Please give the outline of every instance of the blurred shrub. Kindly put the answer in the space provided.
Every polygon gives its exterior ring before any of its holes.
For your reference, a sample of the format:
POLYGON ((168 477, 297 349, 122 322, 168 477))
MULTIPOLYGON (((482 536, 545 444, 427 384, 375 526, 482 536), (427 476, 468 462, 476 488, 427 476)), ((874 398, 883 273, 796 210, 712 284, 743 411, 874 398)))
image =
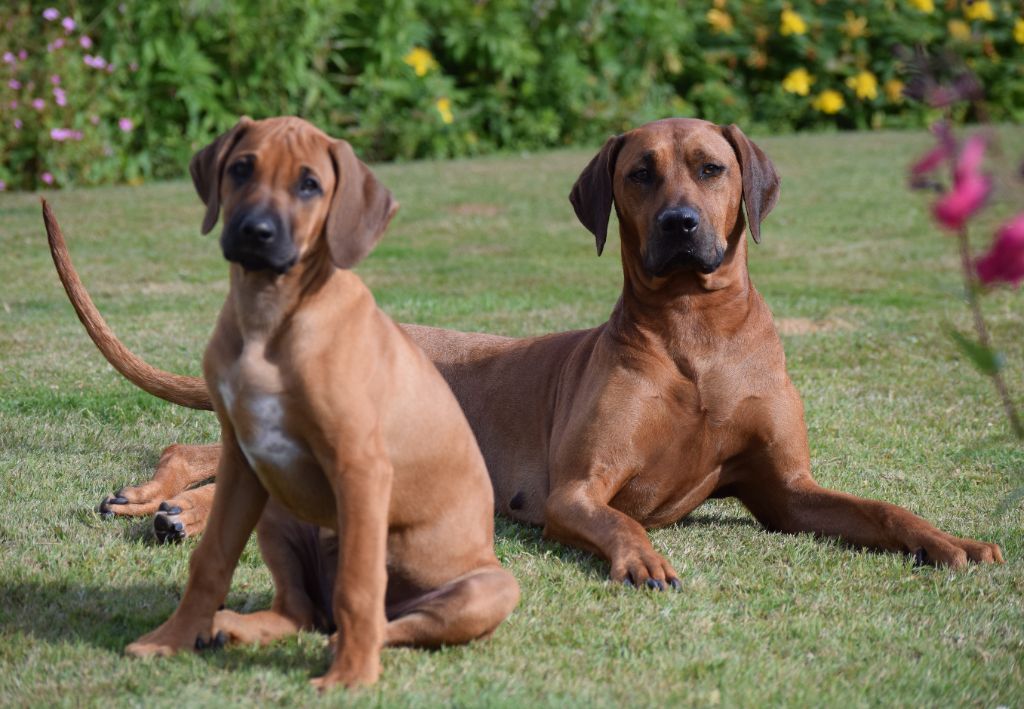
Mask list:
POLYGON ((696 115, 718 122, 739 122, 752 131, 919 126, 933 118, 928 109, 903 99, 904 69, 893 47, 918 46, 956 51, 986 84, 992 120, 1024 120, 1024 23, 1017 3, 956 0, 791 0, 685 2, 585 0, 73 0, 54 5, 14 0, 13 9, 0 10, 2 64, 0 146, 0 179, 8 187, 32 188, 49 179, 56 186, 181 175, 191 153, 243 114, 259 117, 294 112, 353 142, 362 156, 373 160, 452 156, 595 141, 633 125, 666 115, 696 115))

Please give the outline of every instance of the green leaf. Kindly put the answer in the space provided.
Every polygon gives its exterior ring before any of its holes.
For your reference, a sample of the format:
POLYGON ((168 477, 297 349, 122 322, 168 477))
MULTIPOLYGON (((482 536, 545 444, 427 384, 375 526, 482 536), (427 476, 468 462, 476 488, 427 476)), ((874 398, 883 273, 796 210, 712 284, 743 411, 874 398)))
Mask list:
POLYGON ((1003 365, 1003 359, 1001 355, 990 348, 983 345, 964 335, 955 329, 949 328, 949 335, 960 348, 974 364, 981 373, 990 376, 997 374, 1003 365))

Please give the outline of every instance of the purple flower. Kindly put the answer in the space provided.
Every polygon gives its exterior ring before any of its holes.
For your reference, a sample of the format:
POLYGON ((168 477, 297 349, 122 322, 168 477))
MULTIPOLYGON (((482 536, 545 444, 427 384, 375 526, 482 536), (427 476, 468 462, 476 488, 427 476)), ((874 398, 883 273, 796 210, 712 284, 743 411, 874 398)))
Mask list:
POLYGON ((107 73, 112 74, 115 70, 115 64, 111 63, 107 65, 106 69, 107 73))
POLYGON ((61 23, 67 33, 71 32, 75 29, 76 25, 75 21, 70 17, 65 17, 61 23))
POLYGON ((59 87, 55 87, 53 91, 54 98, 57 105, 63 107, 67 105, 67 100, 65 91, 59 87))
POLYGON ((121 117, 118 122, 118 125, 121 131, 127 133, 133 131, 134 125, 131 119, 126 117, 121 117))
POLYGON ((83 135, 80 131, 62 128, 55 128, 50 130, 50 135, 53 140, 60 142, 67 140, 75 140, 77 141, 82 139, 83 135))
POLYGON ((58 37, 51 43, 47 44, 46 48, 48 53, 52 53, 54 50, 62 48, 66 44, 63 38, 58 37))
POLYGON ((15 62, 15 55, 9 51, 3 53, 3 59, 4 63, 11 64, 15 62))
POLYGON ((93 42, 91 38, 86 35, 80 36, 79 42, 82 48, 89 49, 93 46, 93 42))
POLYGON ((45 107, 45 101, 41 98, 33 99, 31 103, 33 108, 38 111, 42 111, 45 107))
POLYGON ((18 52, 18 59, 21 61, 25 61, 27 58, 28 54, 26 50, 23 49, 18 52))
POLYGON ((60 84, 61 82, 61 78, 59 75, 55 74, 56 75, 51 75, 50 80, 52 84, 56 86, 60 84))
POLYGON ((49 21, 53 21, 57 20, 60 16, 59 11, 55 8, 50 7, 44 10, 42 14, 43 18, 49 21))
POLYGON ((6 189, 6 183, 2 180, 0 180, 0 191, 5 191, 6 189))
POLYGON ((19 119, 16 118, 13 123, 14 126, 16 130, 21 130, 23 126, 23 122, 19 119))
POLYGON ((13 90, 19 90, 22 86, 20 82, 16 79, 12 79, 8 82, 8 86, 13 90))
POLYGON ((106 60, 97 55, 95 56, 87 54, 83 58, 83 62, 90 67, 97 69, 104 69, 107 64, 106 60))
POLYGON ((49 172, 43 172, 40 176, 40 180, 44 183, 48 185, 52 185, 54 181, 54 176, 49 172))

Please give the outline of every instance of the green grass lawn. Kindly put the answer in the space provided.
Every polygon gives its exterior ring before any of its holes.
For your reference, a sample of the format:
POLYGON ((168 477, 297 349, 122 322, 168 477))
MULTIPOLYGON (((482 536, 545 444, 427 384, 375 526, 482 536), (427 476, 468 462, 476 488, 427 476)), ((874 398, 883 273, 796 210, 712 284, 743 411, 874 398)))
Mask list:
MULTIPOLYGON (((763 245, 751 248, 751 271, 782 327, 790 372, 805 399, 816 478, 826 485, 907 506, 950 532, 1002 543, 1008 564, 959 572, 912 567, 906 558, 858 551, 816 538, 765 533, 734 501, 710 502, 676 526, 651 533, 655 546, 681 572, 682 592, 657 594, 609 585, 604 561, 542 539, 539 530, 499 520, 496 550, 522 585, 522 604, 488 642, 438 651, 386 650, 381 683, 369 690, 318 697, 307 682, 329 664, 324 638, 310 633, 271 646, 149 661, 125 658, 122 648, 171 614, 181 591, 193 542, 163 548, 151 542, 147 520, 101 521, 93 510, 103 494, 148 475, 162 447, 171 442, 207 442, 218 436, 213 416, 174 407, 139 392, 113 372, 89 341, 65 297, 49 259, 36 195, 0 195, 0 703, 11 705, 436 704, 460 705, 1021 706, 1024 702, 1024 514, 1018 509, 998 517, 994 511, 1009 489, 1024 482, 1024 449, 1011 440, 990 385, 963 361, 943 329, 970 324, 958 292, 955 243, 931 228, 923 198, 904 189, 905 164, 930 143, 924 133, 874 133, 761 138, 783 177, 781 203, 763 226, 763 245)), ((565 197, 591 152, 576 150, 534 155, 383 166, 377 172, 403 205, 380 247, 358 270, 395 320, 520 335, 592 326, 608 317, 622 279, 614 235, 601 260, 565 197)), ((102 312, 127 344, 159 367, 198 375, 200 356, 226 290, 226 270, 214 237, 200 237, 201 206, 188 182, 61 192, 51 196, 81 274, 102 312)), ((1024 294, 1008 292, 984 300, 996 339, 1008 356, 1010 384, 1024 399, 1024 294)), ((244 610, 264 608, 271 599, 270 577, 251 542, 236 573, 227 606, 244 610)), ((1004 182, 1001 206, 984 220, 989 227, 1021 201, 1022 185, 1004 182)), ((1003 131, 1007 156, 1024 153, 1024 131, 1003 131)))

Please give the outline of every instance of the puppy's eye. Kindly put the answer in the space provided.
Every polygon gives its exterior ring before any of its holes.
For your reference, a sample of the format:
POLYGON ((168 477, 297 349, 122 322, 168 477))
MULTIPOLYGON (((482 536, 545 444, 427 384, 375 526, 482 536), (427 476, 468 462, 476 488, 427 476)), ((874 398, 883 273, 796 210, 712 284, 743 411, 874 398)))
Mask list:
POLYGON ((238 181, 243 181, 249 178, 253 172, 253 164, 251 160, 239 160, 229 165, 228 172, 231 177, 238 181))
POLYGON ((319 180, 311 175, 307 175, 299 181, 299 194, 303 197, 315 197, 315 196, 323 193, 319 184, 319 180))
POLYGON ((629 179, 636 183, 641 184, 649 182, 652 177, 650 170, 643 168, 638 168, 628 175, 629 179))
POLYGON ((321 194, 322 190, 319 181, 314 177, 307 175, 301 179, 299 186, 299 191, 302 196, 313 196, 321 194))
POLYGON ((724 166, 712 163, 707 163, 702 166, 700 176, 703 178, 714 177, 720 174, 724 171, 724 166))

